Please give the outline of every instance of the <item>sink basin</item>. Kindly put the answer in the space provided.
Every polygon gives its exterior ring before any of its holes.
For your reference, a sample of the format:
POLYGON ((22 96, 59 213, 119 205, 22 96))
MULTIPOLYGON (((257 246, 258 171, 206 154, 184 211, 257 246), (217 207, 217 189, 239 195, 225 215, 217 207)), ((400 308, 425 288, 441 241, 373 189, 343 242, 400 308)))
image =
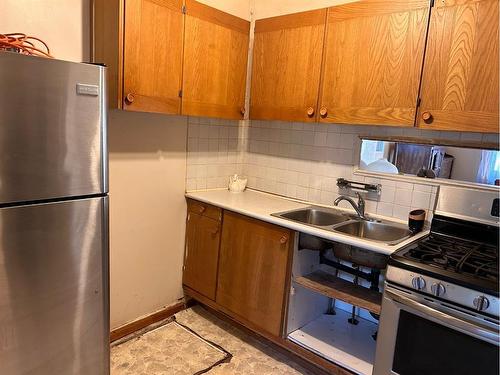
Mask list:
MULTIPOLYGON (((274 216, 307 225, 318 227, 327 231, 340 233, 363 239, 380 242, 390 245, 395 245, 409 238, 412 234, 405 225, 395 224, 384 221, 362 220, 356 216, 339 210, 313 206, 310 207, 272 214, 274 216)), ((311 247, 310 242, 307 247, 311 247)))
POLYGON ((350 217, 340 212, 337 212, 333 210, 323 209, 312 207, 302 209, 281 213, 276 214, 272 214, 279 217, 306 224, 318 226, 330 226, 338 224, 344 222, 348 221, 350 217))
POLYGON ((405 227, 392 224, 387 224, 378 222, 366 221, 351 221, 335 228, 335 231, 360 238, 370 240, 383 242, 389 244, 396 244, 408 238, 412 233, 405 227))

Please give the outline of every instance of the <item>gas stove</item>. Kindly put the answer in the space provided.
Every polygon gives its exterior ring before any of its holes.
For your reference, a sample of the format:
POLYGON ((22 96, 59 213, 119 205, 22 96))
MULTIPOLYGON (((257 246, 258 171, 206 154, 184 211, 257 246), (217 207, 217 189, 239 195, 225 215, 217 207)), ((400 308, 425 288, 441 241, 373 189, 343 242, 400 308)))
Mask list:
POLYGON ((445 199, 455 199, 458 203, 455 209, 447 201, 444 205, 441 198, 435 215, 433 219, 429 236, 393 254, 390 259, 386 277, 388 281, 416 291, 498 319, 500 306, 499 299, 499 233, 498 218, 491 213, 497 213, 498 193, 480 193, 478 202, 469 196, 475 193, 464 189, 451 190, 443 187, 445 199), (463 207, 463 202, 473 202, 471 206, 463 207), (447 211, 438 210, 446 206, 447 211))
POLYGON ((500 341, 498 269, 499 229, 498 216, 500 199, 498 190, 484 190, 441 186, 437 205, 429 235, 391 255, 386 273, 373 375, 446 374, 467 374, 498 375, 500 370, 498 363, 500 341))

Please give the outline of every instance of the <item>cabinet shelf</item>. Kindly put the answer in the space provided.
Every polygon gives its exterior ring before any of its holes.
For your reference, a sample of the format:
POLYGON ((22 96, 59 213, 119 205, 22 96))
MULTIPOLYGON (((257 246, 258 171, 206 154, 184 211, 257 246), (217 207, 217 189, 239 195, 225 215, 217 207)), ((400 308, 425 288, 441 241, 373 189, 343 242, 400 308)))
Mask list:
POLYGON ((376 314, 380 314, 382 295, 381 293, 352 283, 322 271, 317 271, 307 275, 295 278, 294 281, 301 286, 313 291, 331 298, 338 299, 353 305, 360 307, 376 314))

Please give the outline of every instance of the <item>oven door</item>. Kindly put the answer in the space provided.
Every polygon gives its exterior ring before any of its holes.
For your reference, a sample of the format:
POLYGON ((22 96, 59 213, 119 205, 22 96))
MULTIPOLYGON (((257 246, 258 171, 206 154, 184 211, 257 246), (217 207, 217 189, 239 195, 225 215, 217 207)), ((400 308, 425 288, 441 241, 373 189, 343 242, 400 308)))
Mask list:
POLYGON ((398 289, 386 284, 386 288, 384 294, 373 375, 441 375, 445 374, 462 375, 498 375, 499 371, 498 357, 499 353, 498 333, 498 325, 481 317, 425 297, 398 289))

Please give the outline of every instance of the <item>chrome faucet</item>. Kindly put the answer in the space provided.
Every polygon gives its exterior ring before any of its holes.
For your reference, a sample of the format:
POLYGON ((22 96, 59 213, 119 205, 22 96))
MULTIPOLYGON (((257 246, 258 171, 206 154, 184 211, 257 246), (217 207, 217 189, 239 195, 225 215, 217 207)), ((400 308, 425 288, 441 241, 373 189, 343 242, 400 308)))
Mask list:
POLYGON ((368 219, 365 215, 365 201, 361 195, 361 194, 357 192, 355 193, 358 198, 358 202, 357 203, 351 198, 347 196, 343 195, 339 196, 334 202, 334 206, 338 206, 339 203, 344 200, 350 203, 360 219, 364 220, 368 220, 368 219))

